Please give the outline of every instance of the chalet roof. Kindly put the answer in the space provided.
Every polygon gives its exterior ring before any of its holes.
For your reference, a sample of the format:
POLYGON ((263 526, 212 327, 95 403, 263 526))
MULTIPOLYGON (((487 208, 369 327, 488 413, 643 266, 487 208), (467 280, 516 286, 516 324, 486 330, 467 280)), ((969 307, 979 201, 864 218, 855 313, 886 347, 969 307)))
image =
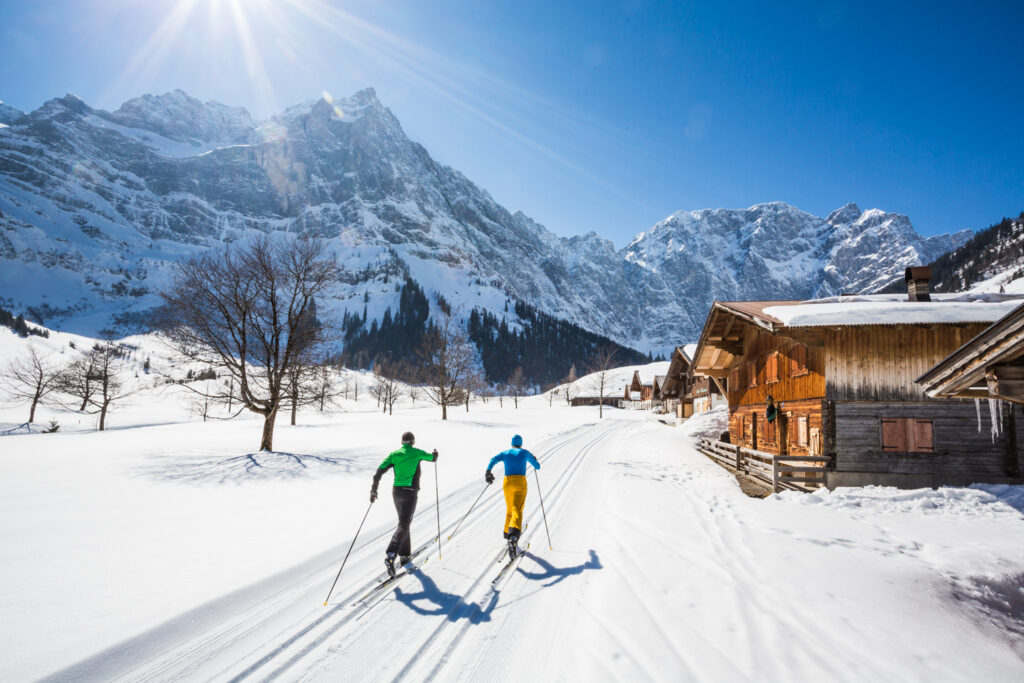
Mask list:
POLYGON ((948 356, 916 380, 929 396, 937 398, 962 398, 973 397, 1018 399, 1016 391, 1007 391, 1007 385, 1019 383, 1024 352, 1024 305, 1020 305, 948 356))
POLYGON ((714 304, 773 331, 779 327, 849 326, 873 325, 981 323, 994 322, 1024 302, 1024 296, 1018 295, 978 293, 933 294, 931 301, 909 301, 905 294, 839 296, 812 300, 718 302, 714 304))
POLYGON ((1024 302, 1024 296, 1016 295, 975 293, 933 294, 933 301, 909 301, 906 294, 841 296, 805 301, 792 300, 768 301, 714 302, 704 326, 693 363, 695 371, 721 370, 731 364, 733 356, 741 352, 742 338, 740 331, 745 325, 755 325, 774 333, 805 328, 886 325, 988 323, 996 321, 1024 302))

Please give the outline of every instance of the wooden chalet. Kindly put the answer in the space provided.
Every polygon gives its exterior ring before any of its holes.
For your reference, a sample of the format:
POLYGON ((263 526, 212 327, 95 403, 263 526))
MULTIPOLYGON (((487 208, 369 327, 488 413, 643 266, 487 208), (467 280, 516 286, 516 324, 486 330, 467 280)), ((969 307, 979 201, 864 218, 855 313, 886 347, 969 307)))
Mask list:
POLYGON ((724 381, 714 377, 702 376, 693 377, 688 398, 692 407, 692 414, 699 414, 720 406, 727 404, 726 392, 724 388, 724 381))
POLYGON ((692 378, 690 372, 692 360, 684 347, 676 347, 673 351, 668 369, 660 388, 663 412, 673 414, 678 418, 689 418, 693 413, 693 397, 691 393, 692 378))
POLYGON ((705 324, 693 361, 693 373, 724 382, 730 409, 728 442, 707 443, 702 450, 735 455, 738 464, 744 452, 771 464, 778 487, 780 471, 801 488, 818 483, 829 486, 878 484, 911 487, 1019 480, 1024 451, 1013 434, 1024 432, 1021 416, 1016 416, 997 442, 977 429, 976 407, 968 400, 941 401, 930 396, 914 380, 1020 303, 1005 296, 937 295, 934 301, 927 294, 927 269, 907 269, 908 295, 845 296, 811 301, 772 301, 714 302, 705 324), (769 421, 769 399, 777 407, 777 417, 769 421))
MULTIPOLYGON (((1024 304, 1014 310, 959 348, 917 379, 927 395, 934 398, 982 398, 1008 401, 1024 405, 1024 304)), ((1011 428, 1008 410, 1003 419, 1007 423, 1004 428, 1011 428)))
POLYGON ((653 375, 646 384, 641 377, 639 370, 635 370, 632 379, 626 386, 623 395, 625 400, 645 402, 652 399, 654 387, 654 380, 653 375))

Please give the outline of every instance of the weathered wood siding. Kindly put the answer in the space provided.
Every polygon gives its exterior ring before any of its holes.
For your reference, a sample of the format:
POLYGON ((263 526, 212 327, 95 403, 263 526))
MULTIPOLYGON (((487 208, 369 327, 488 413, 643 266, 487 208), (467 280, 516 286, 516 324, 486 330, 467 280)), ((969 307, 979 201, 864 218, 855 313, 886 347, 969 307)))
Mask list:
MULTIPOLYGON (((779 430, 775 429, 774 438, 769 438, 765 413, 766 405, 743 405, 730 412, 730 438, 732 443, 777 455, 781 454, 780 447, 779 430)), ((780 412, 786 422, 787 426, 796 422, 799 417, 808 418, 808 431, 815 429, 822 430, 822 399, 809 399, 800 401, 784 401, 780 412)), ((800 445, 792 438, 788 438, 786 452, 790 455, 811 455, 810 439, 805 447, 800 445)))
POLYGON ((773 334, 751 327, 745 336, 743 344, 744 350, 742 357, 738 357, 730 367, 727 379, 731 377, 733 368, 740 368, 741 387, 727 386, 730 411, 741 405, 764 405, 769 394, 777 401, 804 400, 814 398, 819 399, 825 397, 825 361, 824 350, 817 346, 808 346, 806 358, 807 373, 790 377, 789 357, 791 352, 798 343, 791 338, 773 334), (778 381, 767 383, 766 366, 768 357, 775 351, 779 351, 779 366, 778 381), (749 387, 748 365, 752 361, 756 370, 757 386, 749 387))
POLYGON ((827 379, 825 394, 828 399, 838 401, 932 401, 923 390, 914 380, 984 329, 985 324, 943 325, 923 325, 840 327, 827 329, 825 335, 824 374, 827 379))
POLYGON ((834 407, 834 442, 836 471, 878 473, 968 475, 981 477, 1018 476, 1024 468, 1024 450, 1017 441, 1014 434, 1024 434, 1024 415, 1019 409, 1005 413, 1002 436, 992 443, 987 403, 983 407, 980 433, 974 401, 948 400, 940 401, 862 402, 835 402, 834 407), (895 453, 882 451, 880 419, 884 418, 915 418, 932 420, 934 453, 895 453))

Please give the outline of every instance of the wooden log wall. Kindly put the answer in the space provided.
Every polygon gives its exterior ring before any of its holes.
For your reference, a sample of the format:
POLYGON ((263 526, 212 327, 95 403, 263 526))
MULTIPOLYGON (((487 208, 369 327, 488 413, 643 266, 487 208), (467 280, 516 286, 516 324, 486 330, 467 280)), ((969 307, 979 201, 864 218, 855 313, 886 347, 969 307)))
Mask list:
POLYGON ((798 342, 791 338, 772 334, 749 325, 744 336, 742 357, 738 356, 729 369, 728 380, 734 368, 740 368, 740 388, 728 386, 730 410, 742 405, 764 405, 769 393, 775 401, 802 400, 813 398, 824 398, 826 389, 825 376, 825 356, 823 347, 808 345, 806 357, 807 373, 790 377, 789 357, 798 342), (779 351, 778 381, 768 383, 766 369, 768 357, 775 351, 779 351), (749 378, 747 370, 749 361, 754 363, 757 385, 749 388, 749 378))
POLYGON ((845 472, 986 476, 998 477, 1017 476, 1024 470, 1024 450, 1015 435, 1024 433, 1024 415, 1018 406, 1010 412, 1012 406, 1004 405, 1004 420, 1001 437, 992 442, 987 401, 983 402, 980 433, 974 401, 948 400, 940 401, 858 402, 836 402, 833 407, 835 424, 835 471, 845 472), (882 452, 881 422, 882 418, 915 418, 932 420, 934 452, 908 453, 882 452))
MULTIPOLYGON (((776 426, 774 438, 768 438, 767 421, 765 415, 766 405, 742 405, 731 411, 729 427, 731 442, 749 448, 762 451, 776 455, 780 454, 779 426, 776 426)), ((790 430, 790 436, 787 440, 786 454, 806 456, 812 453, 810 434, 812 429, 823 430, 823 412, 821 399, 783 401, 780 413, 784 416, 787 426, 796 425, 798 418, 805 416, 808 420, 808 443, 802 446, 792 437, 795 427, 790 430)))
POLYGON ((984 324, 942 325, 907 325, 897 326, 881 325, 828 328, 825 333, 824 374, 827 379, 825 394, 828 399, 838 401, 928 401, 945 399, 930 399, 914 380, 984 329, 984 324))

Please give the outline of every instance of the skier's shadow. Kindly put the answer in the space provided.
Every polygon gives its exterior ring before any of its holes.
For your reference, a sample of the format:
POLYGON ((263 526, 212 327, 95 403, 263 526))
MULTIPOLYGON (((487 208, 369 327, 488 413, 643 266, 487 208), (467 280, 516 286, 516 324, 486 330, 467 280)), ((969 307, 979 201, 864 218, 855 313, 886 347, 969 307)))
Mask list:
POLYGON ((403 592, 400 586, 395 589, 395 599, 419 615, 444 615, 451 623, 465 618, 472 624, 477 624, 491 620, 490 616, 497 603, 499 595, 497 591, 493 591, 486 606, 481 607, 478 603, 464 604, 459 609, 458 604, 463 600, 461 595, 442 591, 428 575, 421 571, 412 574, 421 582, 422 590, 415 592, 403 592), (428 608, 419 604, 427 600, 434 605, 428 608))
POLYGON ((580 574, 587 570, 598 570, 603 568, 596 551, 592 549, 589 552, 589 559, 585 562, 574 566, 561 568, 555 566, 543 558, 531 553, 525 554, 544 571, 530 571, 520 565, 517 571, 530 580, 541 582, 547 581, 544 586, 550 586, 560 582, 569 577, 580 574))

